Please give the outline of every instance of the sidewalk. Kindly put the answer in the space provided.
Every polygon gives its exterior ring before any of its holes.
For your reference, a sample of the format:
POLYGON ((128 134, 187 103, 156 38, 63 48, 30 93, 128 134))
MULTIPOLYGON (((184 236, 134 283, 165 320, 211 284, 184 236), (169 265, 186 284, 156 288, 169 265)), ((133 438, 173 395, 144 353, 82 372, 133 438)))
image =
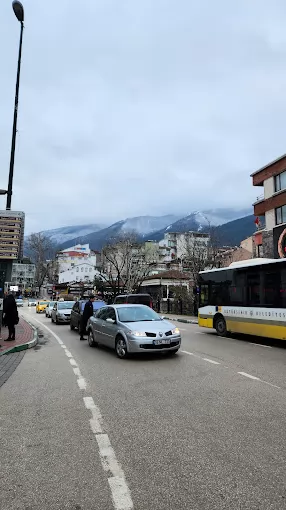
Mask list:
POLYGON ((172 320, 179 322, 193 324, 198 324, 198 317, 194 316, 183 315, 175 314, 164 314, 163 317, 167 319, 172 320))
POLYGON ((5 342, 5 340, 8 336, 8 327, 2 327, 1 333, 2 339, 0 342, 0 356, 4 354, 16 352, 30 348, 35 346, 38 339, 37 330, 33 327, 21 317, 19 317, 19 323, 16 327, 16 340, 14 341, 5 342))

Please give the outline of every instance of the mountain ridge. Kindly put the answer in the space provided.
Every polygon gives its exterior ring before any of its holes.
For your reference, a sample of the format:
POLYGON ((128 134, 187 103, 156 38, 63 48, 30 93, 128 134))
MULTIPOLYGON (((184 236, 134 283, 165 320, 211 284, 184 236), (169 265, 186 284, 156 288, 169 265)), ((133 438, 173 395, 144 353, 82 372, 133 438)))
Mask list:
POLYGON ((100 225, 100 223, 94 223, 83 225, 62 227, 41 232, 51 239, 57 249, 65 249, 78 244, 89 244, 92 249, 101 250, 104 245, 110 241, 117 238, 121 235, 131 232, 137 235, 139 241, 143 242, 148 240, 161 241, 164 237, 165 233, 170 232, 178 232, 193 231, 204 232, 209 231, 210 227, 216 230, 217 235, 220 245, 237 246, 244 239, 252 235, 255 229, 253 214, 232 218, 237 214, 245 211, 221 210, 211 210, 209 216, 206 212, 196 211, 184 216, 174 215, 173 214, 161 216, 140 216, 118 221, 109 226, 100 225), (226 220, 224 223, 214 225, 213 218, 217 220, 224 217, 226 220), (228 217, 232 217, 230 221, 227 221, 228 217))

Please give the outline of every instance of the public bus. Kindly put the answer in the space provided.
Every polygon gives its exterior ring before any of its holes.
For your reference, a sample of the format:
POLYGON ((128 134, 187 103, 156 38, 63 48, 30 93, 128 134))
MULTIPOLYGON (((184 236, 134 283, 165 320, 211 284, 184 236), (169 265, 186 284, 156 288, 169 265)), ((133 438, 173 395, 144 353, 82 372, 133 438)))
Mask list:
POLYGON ((226 336, 231 333, 240 333, 282 340, 286 340, 286 259, 259 259, 236 262, 225 268, 215 269, 199 272, 199 326, 216 329, 218 336, 226 336))

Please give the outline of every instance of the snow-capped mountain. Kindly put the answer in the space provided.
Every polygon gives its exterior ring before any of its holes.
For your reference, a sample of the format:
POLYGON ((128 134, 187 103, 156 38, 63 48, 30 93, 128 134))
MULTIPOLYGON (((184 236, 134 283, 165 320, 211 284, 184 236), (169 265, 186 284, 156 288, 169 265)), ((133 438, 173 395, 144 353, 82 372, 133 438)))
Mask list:
POLYGON ((166 227, 170 223, 177 221, 181 216, 169 215, 165 216, 143 216, 131 218, 127 218, 122 224, 121 228, 122 232, 135 232, 143 236, 149 233, 154 232, 166 227))
POLYGON ((85 236, 93 232, 96 232, 103 229, 105 225, 93 224, 83 225, 64 227, 48 230, 43 232, 46 236, 50 238, 53 243, 58 245, 75 238, 80 238, 85 236))
POLYGON ((196 211, 184 216, 180 217, 174 215, 156 216, 141 216, 119 221, 107 227, 103 227, 97 224, 93 224, 65 227, 42 232, 56 244, 58 249, 63 249, 79 243, 83 244, 88 243, 92 249, 100 250, 105 244, 121 235, 129 232, 136 233, 140 241, 153 240, 159 241, 164 238, 165 232, 208 231, 210 227, 216 226, 221 238, 221 243, 235 246, 243 239, 252 234, 254 229, 253 216, 249 214, 249 210, 237 211, 229 209, 218 209, 220 210, 196 211))

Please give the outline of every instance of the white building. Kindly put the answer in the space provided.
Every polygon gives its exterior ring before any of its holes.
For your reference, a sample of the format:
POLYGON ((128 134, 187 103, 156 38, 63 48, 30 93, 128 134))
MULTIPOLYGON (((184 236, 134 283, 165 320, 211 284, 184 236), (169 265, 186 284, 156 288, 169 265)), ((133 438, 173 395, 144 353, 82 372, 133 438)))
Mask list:
POLYGON ((82 261, 68 269, 63 271, 59 273, 58 280, 59 283, 88 282, 93 283, 95 276, 99 276, 99 272, 94 265, 88 262, 82 261))
MULTIPOLYGON (((101 264, 101 253, 94 251, 89 248, 89 244, 85 245, 79 245, 73 246, 67 249, 58 252, 56 257, 59 277, 59 283, 62 283, 61 274, 66 273, 65 279, 70 275, 73 270, 81 264, 88 264, 89 268, 93 266, 94 272, 101 264)), ((78 272, 75 270, 74 276, 80 276, 75 274, 78 272)), ((64 280, 67 281, 74 281, 72 280, 64 280)), ((76 281, 81 281, 80 279, 76 281)))
POLYGON ((159 242, 160 258, 160 262, 170 262, 176 259, 180 259, 182 260, 193 251, 199 252, 204 251, 207 253, 207 248, 210 241, 210 235, 206 233, 196 232, 191 231, 189 232, 171 232, 165 233, 163 240, 159 242))

